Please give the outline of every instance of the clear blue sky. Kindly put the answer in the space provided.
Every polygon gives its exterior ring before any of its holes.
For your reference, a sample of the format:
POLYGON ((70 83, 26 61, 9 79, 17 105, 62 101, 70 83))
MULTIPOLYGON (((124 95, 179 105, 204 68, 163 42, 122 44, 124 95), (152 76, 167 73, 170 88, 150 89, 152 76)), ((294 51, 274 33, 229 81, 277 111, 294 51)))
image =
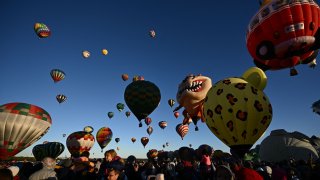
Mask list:
MULTIPOLYGON (((1 59, 0 74, 1 78, 0 103, 21 102, 33 104, 44 108, 52 117, 53 123, 48 133, 37 142, 17 155, 30 156, 33 146, 44 141, 58 141, 65 144, 66 139, 62 135, 82 130, 86 125, 94 126, 94 136, 100 127, 106 126, 112 129, 114 136, 121 139, 117 145, 114 138, 104 150, 119 147, 119 156, 126 157, 131 154, 144 158, 149 148, 162 149, 162 145, 169 142, 165 150, 174 150, 190 144, 195 148, 202 144, 209 144, 214 148, 229 152, 229 148, 213 135, 204 123, 199 123, 199 132, 194 131, 194 127, 191 123, 189 132, 182 141, 175 130, 175 126, 182 121, 182 117, 176 119, 173 115, 172 110, 166 101, 170 98, 175 99, 178 85, 185 76, 191 73, 204 75, 212 78, 213 83, 227 77, 241 76, 244 71, 254 65, 246 47, 245 34, 249 21, 259 8, 259 1, 165 0, 115 0, 99 0, 86 1, 82 0, 56 1, 26 1, 2 0, 0 4, 0 49, 1 59), (149 144, 144 149, 140 141, 141 136, 148 136, 145 123, 142 128, 138 128, 138 121, 133 114, 128 119, 124 113, 128 108, 121 113, 115 108, 118 102, 124 103, 124 91, 134 75, 141 75, 158 86, 162 94, 160 106, 150 115, 154 131, 151 135, 149 144), (49 38, 39 39, 32 28, 36 22, 43 22, 53 31, 49 38), (55 68, 63 70, 67 77, 62 81, 55 84, 50 77, 50 71, 55 68), (66 102, 59 104, 54 97, 61 93, 69 97, 66 102), (147 32, 152 28, 156 29, 157 37, 152 40, 147 32), (157 123, 163 120, 168 122, 167 129, 161 130, 157 123), (84 59, 81 54, 84 49, 91 52, 90 58, 84 59), (130 76, 130 81, 122 81, 121 76, 124 72, 130 76), (110 120, 107 116, 108 111, 113 111, 116 115, 110 120), (103 48, 108 49, 109 53, 106 57, 100 53, 103 48), (133 144, 130 137, 134 137, 138 140, 133 144)), ((267 71, 268 84, 265 90, 273 106, 273 119, 265 134, 258 143, 274 129, 284 128, 288 131, 299 131, 309 135, 319 135, 320 117, 311 111, 311 104, 320 98, 320 68, 311 69, 306 65, 298 65, 299 76, 289 77, 289 69, 274 71, 267 71)), ((96 142, 91 151, 94 157, 103 157, 99 146, 96 142)), ((69 156, 69 151, 62 153, 69 156)))

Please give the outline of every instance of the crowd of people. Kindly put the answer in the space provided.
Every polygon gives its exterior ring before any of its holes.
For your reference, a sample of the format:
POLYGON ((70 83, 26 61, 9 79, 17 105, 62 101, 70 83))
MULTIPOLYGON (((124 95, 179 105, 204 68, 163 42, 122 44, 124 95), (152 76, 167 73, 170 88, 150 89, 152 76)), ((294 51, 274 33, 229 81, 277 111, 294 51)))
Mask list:
POLYGON ((87 150, 80 155, 76 156, 56 162, 56 158, 46 157, 40 162, 1 162, 0 167, 0 180, 42 180, 46 179, 51 180, 143 180, 198 180, 287 180, 320 180, 320 160, 315 160, 309 159, 308 161, 291 159, 279 162, 249 161, 245 161, 230 155, 218 157, 209 152, 205 149, 199 154, 195 154, 190 147, 181 147, 176 154, 167 152, 147 153, 148 161, 137 160, 135 156, 131 155, 125 159, 119 156, 114 149, 107 150, 104 154, 104 159, 90 159, 90 154, 87 150))

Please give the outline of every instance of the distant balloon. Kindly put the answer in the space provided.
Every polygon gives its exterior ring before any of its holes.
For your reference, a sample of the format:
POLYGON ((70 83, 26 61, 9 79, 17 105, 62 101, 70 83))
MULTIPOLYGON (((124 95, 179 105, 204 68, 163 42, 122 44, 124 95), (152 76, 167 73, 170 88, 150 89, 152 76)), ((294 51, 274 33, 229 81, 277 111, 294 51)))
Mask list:
POLYGON ((179 112, 175 111, 177 112, 174 112, 174 115, 177 119, 179 116, 179 112))
POLYGON ((115 142, 118 143, 120 140, 120 138, 115 138, 115 142))
POLYGON ((162 147, 165 148, 166 146, 167 145, 163 144, 162 147))
POLYGON ((136 138, 132 137, 131 140, 134 144, 135 140, 136 142, 136 138))
POLYGON ((125 113, 128 118, 131 114, 131 113, 132 112, 128 111, 125 113))
POLYGON ((47 25, 46 25, 42 23, 35 23, 34 27, 34 31, 35 31, 39 38, 46 38, 50 36, 51 34, 51 32, 47 25))
POLYGON ((72 156, 78 156, 85 151, 90 151, 90 150, 94 144, 95 140, 94 136, 92 134, 82 131, 78 131, 73 133, 68 136, 66 142, 67 148, 72 156))
POLYGON ((312 104, 312 106, 313 112, 318 113, 316 114, 320 115, 320 100, 317 101, 312 104))
POLYGON ((37 161, 39 161, 44 160, 42 159, 46 157, 50 157, 54 159, 55 159, 63 152, 65 148, 63 144, 59 142, 50 142, 43 144, 39 144, 33 147, 32 152, 37 161))
POLYGON ((96 138, 98 143, 101 148, 101 153, 105 147, 109 144, 112 139, 113 134, 112 130, 108 127, 103 127, 99 129, 96 135, 96 138))
POLYGON ((182 139, 182 141, 184 137, 188 132, 189 128, 188 125, 178 124, 176 127, 176 131, 182 139))
POLYGON ((108 117, 111 119, 114 115, 114 113, 112 112, 108 112, 108 117))
POLYGON ((190 149, 192 146, 192 144, 189 144, 190 149))
POLYGON ((173 107, 173 106, 175 103, 176 102, 172 99, 169 99, 168 102, 169 106, 172 107, 173 107))
POLYGON ((126 106, 122 103, 118 103, 116 106, 120 113, 125 107, 126 106))
POLYGON ((133 81, 143 81, 144 79, 144 77, 142 76, 134 76, 133 79, 133 81))
POLYGON ((94 130, 92 126, 85 126, 83 130, 83 131, 88 133, 92 133, 94 130))
POLYGON ((153 29, 149 31, 149 34, 151 38, 155 38, 156 36, 156 34, 155 29, 154 31, 153 29))
POLYGON ((5 160, 15 155, 21 151, 28 147, 40 139, 43 135, 47 133, 52 123, 50 115, 43 109, 37 106, 29 104, 23 103, 9 103, 0 106, 0 160, 5 160))
POLYGON ((63 134, 63 137, 67 136, 65 135, 67 134, 63 134))
POLYGON ((150 117, 146 117, 148 118, 145 118, 145 123, 147 126, 151 124, 152 120, 150 117))
POLYGON ((128 74, 122 74, 122 79, 123 81, 127 81, 129 78, 128 74))
POLYGON ((152 134, 153 130, 152 126, 149 126, 147 129, 147 134, 148 132, 149 136, 152 134))
POLYGON ((142 137, 141 140, 141 142, 144 147, 145 149, 145 147, 148 143, 149 142, 149 138, 147 137, 142 137))
POLYGON ((165 121, 161 121, 159 122, 159 126, 161 129, 165 129, 167 126, 167 122, 165 121))
POLYGON ((82 51, 82 56, 85 58, 89 58, 90 56, 90 52, 86 50, 84 51, 82 51))
POLYGON ((108 50, 106 49, 102 49, 102 53, 103 55, 107 55, 108 54, 108 50))
POLYGON ((169 144, 170 143, 166 142, 166 146, 169 146, 169 144))
POLYGON ((65 96, 66 95, 60 94, 56 96, 56 100, 60 103, 61 103, 67 100, 67 97, 65 96))
POLYGON ((143 126, 142 125, 141 120, 146 118, 147 117, 156 109, 159 104, 161 97, 160 90, 154 83, 147 81, 142 80, 144 81, 135 81, 131 83, 126 87, 124 95, 125 101, 127 105, 131 111, 137 118, 140 123, 139 122, 139 127, 143 126))
POLYGON ((116 148, 119 152, 120 148, 119 147, 116 148))
POLYGON ((62 70, 56 69, 52 69, 54 70, 51 70, 50 74, 55 83, 60 81, 64 79, 65 78, 65 74, 62 70))

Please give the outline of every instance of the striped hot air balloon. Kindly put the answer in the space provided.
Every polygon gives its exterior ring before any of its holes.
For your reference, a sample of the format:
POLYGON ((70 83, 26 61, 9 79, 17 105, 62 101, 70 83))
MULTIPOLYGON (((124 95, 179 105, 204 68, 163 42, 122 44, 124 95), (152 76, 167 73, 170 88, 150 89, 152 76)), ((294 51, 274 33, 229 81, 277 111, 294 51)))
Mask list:
POLYGON ((90 150, 94 144, 95 140, 94 136, 91 134, 84 131, 78 131, 73 133, 68 136, 66 142, 67 148, 69 151, 71 155, 75 156, 80 155, 85 151, 90 151, 90 150))
POLYGON ((39 38, 46 38, 50 36, 51 34, 51 32, 47 25, 46 25, 43 23, 35 23, 34 28, 35 33, 37 34, 39 38))
POLYGON ((50 73, 51 76, 55 83, 56 83, 64 79, 65 78, 65 74, 62 70, 56 69, 52 69, 50 73))
POLYGON ((66 96, 62 94, 58 94, 56 97, 56 100, 60 103, 61 103, 67 100, 67 97, 66 96))
POLYGON ((32 144, 40 139, 43 135, 47 133, 52 123, 50 115, 43 109, 37 106, 25 103, 8 103, 0 106, 0 159, 3 160, 13 156, 28 147, 32 144))
POLYGON ((165 129, 167 126, 167 122, 165 121, 161 121, 159 122, 159 126, 161 129, 165 129))
POLYGON ((110 142, 112 140, 113 134, 112 130, 108 127, 103 127, 99 129, 96 135, 96 138, 98 143, 101 148, 101 153, 103 150, 110 142))
POLYGON ((46 157, 50 157, 54 159, 55 159, 63 152, 65 148, 63 144, 59 142, 48 142, 44 144, 39 144, 33 147, 32 152, 37 161, 41 161, 42 159, 46 157))
POLYGON ((182 139, 183 141, 184 136, 188 133, 189 127, 188 125, 178 124, 176 127, 176 131, 182 139))
POLYGON ((169 106, 172 107, 173 107, 173 106, 175 103, 176 102, 172 99, 169 99, 168 102, 169 106))

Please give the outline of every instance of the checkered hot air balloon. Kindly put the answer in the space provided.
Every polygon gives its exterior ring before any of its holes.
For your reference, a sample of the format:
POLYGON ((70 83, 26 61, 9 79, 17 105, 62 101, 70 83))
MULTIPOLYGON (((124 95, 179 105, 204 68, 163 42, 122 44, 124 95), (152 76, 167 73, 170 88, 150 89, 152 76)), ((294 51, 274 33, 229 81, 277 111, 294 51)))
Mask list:
POLYGON ((137 80, 139 81, 134 81, 132 82, 126 87, 124 95, 125 101, 127 105, 133 114, 136 116, 140 123, 139 122, 139 127, 143 127, 142 126, 141 120, 147 118, 149 114, 150 114, 156 109, 159 104, 161 98, 160 89, 153 83, 149 81, 141 80, 137 80))
POLYGON ((47 133, 52 123, 50 115, 43 109, 37 106, 25 103, 9 103, 0 106, 0 159, 3 160, 13 156, 28 147, 32 144, 40 139, 43 135, 47 133))

